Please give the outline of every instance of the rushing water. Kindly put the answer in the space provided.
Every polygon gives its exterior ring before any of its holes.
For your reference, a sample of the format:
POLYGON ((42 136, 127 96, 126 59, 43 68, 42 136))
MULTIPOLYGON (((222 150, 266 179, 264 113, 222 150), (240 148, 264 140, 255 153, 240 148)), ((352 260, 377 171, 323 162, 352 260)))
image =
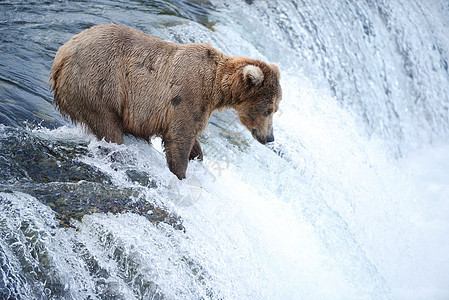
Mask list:
POLYGON ((401 1, 395 0, 361 1, 223 1, 0 1, 0 299, 417 299, 449 299, 449 4, 445 1, 401 1), (172 42, 208 42, 229 55, 249 56, 279 63, 282 73, 283 100, 274 120, 276 142, 269 147, 257 144, 231 111, 214 114, 205 134, 200 137, 206 160, 189 164, 186 180, 180 182, 168 171, 159 138, 151 145, 128 136, 122 146, 99 141, 79 127, 71 126, 55 109, 49 86, 49 72, 55 51, 73 35, 95 24, 113 23, 130 26, 172 42))

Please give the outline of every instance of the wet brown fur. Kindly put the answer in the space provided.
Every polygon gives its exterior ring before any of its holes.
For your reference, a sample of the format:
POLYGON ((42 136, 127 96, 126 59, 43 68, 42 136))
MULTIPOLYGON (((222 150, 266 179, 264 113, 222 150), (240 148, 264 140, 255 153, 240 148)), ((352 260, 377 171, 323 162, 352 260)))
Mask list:
POLYGON ((211 114, 215 109, 234 108, 237 112, 241 121, 261 143, 265 143, 272 132, 272 115, 262 116, 265 111, 270 110, 274 113, 278 108, 281 97, 281 89, 279 83, 279 68, 275 65, 252 59, 240 57, 230 57, 212 48, 210 44, 177 44, 166 42, 129 27, 114 25, 99 25, 86 30, 75 36, 60 48, 56 54, 51 73, 52 88, 56 104, 63 115, 68 116, 75 123, 80 122, 86 125, 98 139, 105 138, 107 142, 123 143, 123 134, 132 134, 148 141, 154 135, 162 137, 170 170, 181 179, 185 177, 188 160, 195 158, 202 159, 203 155, 197 137, 206 127, 211 114), (242 69, 248 65, 258 66, 263 74, 263 81, 259 82, 249 75, 245 77, 242 69))

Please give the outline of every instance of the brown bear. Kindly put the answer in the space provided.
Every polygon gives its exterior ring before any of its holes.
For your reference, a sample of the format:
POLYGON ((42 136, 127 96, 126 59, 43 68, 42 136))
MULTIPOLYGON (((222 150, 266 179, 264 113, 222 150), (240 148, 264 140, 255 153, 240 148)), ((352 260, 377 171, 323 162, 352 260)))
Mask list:
POLYGON ((164 41, 129 27, 114 25, 99 25, 83 31, 74 36, 57 51, 51 71, 52 88, 56 105, 64 116, 69 116, 74 123, 81 122, 99 139, 105 138, 107 142, 123 143, 123 134, 131 134, 149 141, 152 136, 156 135, 162 137, 169 169, 180 179, 185 178, 189 159, 202 159, 203 155, 197 136, 205 130, 212 112, 217 109, 232 108, 236 111, 242 124, 247 127, 255 139, 263 144, 273 141, 272 116, 277 111, 281 98, 280 73, 278 65, 244 57, 229 57, 215 49, 209 44, 177 44, 164 41))

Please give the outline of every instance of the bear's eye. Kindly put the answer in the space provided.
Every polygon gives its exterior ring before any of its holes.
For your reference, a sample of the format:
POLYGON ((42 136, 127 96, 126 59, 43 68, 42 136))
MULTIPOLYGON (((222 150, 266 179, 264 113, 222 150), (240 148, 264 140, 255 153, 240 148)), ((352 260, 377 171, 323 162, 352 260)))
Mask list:
POLYGON ((269 116, 272 112, 272 110, 267 110, 264 114, 264 116, 269 116))

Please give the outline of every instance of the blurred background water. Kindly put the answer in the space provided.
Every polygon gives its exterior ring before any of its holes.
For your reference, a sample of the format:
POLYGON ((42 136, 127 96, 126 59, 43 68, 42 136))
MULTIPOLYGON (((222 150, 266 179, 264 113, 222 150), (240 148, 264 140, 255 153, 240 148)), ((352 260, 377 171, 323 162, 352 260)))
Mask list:
POLYGON ((449 299, 449 52, 449 4, 445 1, 292 1, 233 0, 229 1, 0 1, 0 299, 449 299), (206 160, 189 164, 187 180, 180 182, 168 171, 159 138, 151 145, 128 136, 123 146, 103 142, 63 119, 55 108, 50 90, 49 74, 55 51, 75 34, 94 25, 113 23, 134 27, 165 40, 179 43, 208 42, 226 54, 252 57, 278 63, 282 72, 283 100, 274 120, 276 142, 268 147, 256 143, 230 110, 214 114, 205 133, 200 137, 206 160))

